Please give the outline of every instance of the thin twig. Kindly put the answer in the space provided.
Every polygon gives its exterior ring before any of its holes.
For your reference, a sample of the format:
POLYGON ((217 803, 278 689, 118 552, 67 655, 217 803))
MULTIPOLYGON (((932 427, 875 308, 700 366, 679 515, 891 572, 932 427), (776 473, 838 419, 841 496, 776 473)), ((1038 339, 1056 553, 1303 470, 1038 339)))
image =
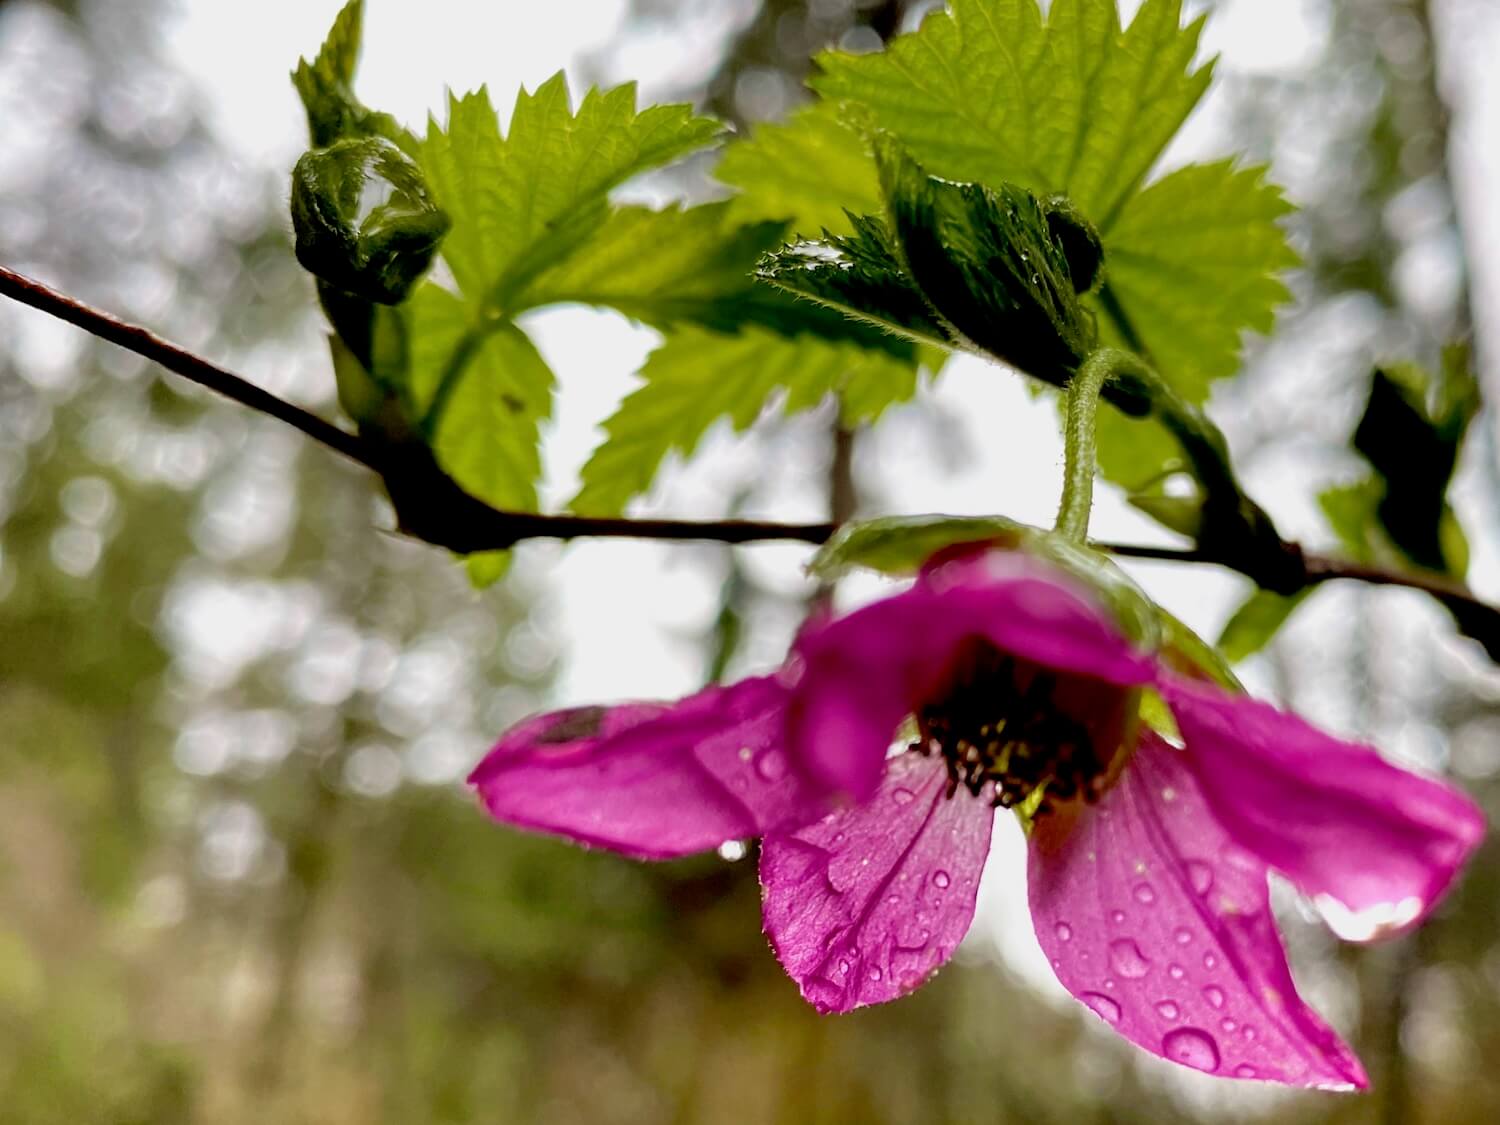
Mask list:
MULTIPOLYGON (((252 409, 287 423, 312 439, 380 474, 403 513, 402 495, 410 495, 412 504, 442 515, 443 503, 432 503, 432 490, 453 483, 409 455, 393 456, 390 448, 349 432, 142 328, 121 320, 0 265, 0 294, 59 318, 160 365, 178 375, 252 409)), ((403 530, 433 544, 467 552, 507 548, 524 539, 624 538, 710 541, 735 544, 780 540, 820 545, 832 536, 835 522, 801 524, 750 520, 695 521, 667 519, 610 518, 506 511, 490 507, 454 488, 461 501, 449 510, 454 519, 403 519, 403 530)), ((1500 618, 1500 611, 1477 599, 1463 583, 1439 574, 1393 569, 1303 552, 1293 543, 1287 547, 1301 558, 1306 586, 1341 579, 1416 589, 1430 594, 1451 607, 1500 618)), ((1196 549, 1095 542, 1094 548, 1121 557, 1181 563, 1217 565, 1243 572, 1243 564, 1196 549)), ((438 498, 452 506, 453 498, 438 498)))

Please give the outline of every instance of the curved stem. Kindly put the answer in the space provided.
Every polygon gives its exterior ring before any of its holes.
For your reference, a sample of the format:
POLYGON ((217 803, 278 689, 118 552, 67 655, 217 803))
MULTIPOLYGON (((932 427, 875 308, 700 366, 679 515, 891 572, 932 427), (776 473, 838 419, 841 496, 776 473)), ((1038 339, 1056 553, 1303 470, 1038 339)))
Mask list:
POLYGON ((1094 477, 1097 469, 1097 413, 1101 391, 1113 373, 1117 357, 1129 354, 1110 349, 1100 349, 1092 354, 1076 371, 1068 385, 1066 401, 1064 482, 1056 525, 1057 532, 1070 541, 1081 544, 1086 542, 1092 506, 1094 477))

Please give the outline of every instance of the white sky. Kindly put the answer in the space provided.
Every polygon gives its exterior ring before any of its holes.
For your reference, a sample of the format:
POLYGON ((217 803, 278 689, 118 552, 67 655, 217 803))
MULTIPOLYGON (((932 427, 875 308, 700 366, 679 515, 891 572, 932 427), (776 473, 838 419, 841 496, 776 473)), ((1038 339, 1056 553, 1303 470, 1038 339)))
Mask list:
MULTIPOLYGON (((549 573, 567 660, 555 692, 558 704, 634 696, 667 697, 697 687, 702 655, 694 640, 710 619, 717 594, 712 576, 669 547, 648 543, 594 543, 567 548, 527 547, 520 565, 549 573)), ((440 103, 445 84, 461 89, 488 82, 504 106, 520 83, 534 86, 557 69, 611 43, 621 32, 626 0, 562 0, 550 3, 370 0, 361 93, 366 101, 415 124, 440 103)), ((932 436, 912 416, 898 411, 881 437, 876 484, 893 509, 1001 512, 1039 524, 1050 521, 1059 484, 1061 449, 1051 405, 1031 399, 1019 380, 970 360, 958 360, 933 392, 960 426, 969 457, 956 472, 932 471, 932 436)), ((185 0, 171 46, 201 85, 217 134, 238 143, 246 162, 284 175, 303 144, 303 118, 286 75, 299 53, 313 53, 341 0, 262 0, 254 4, 185 0)), ((655 337, 612 314, 571 309, 547 313, 527 323, 559 377, 562 393, 547 445, 549 501, 559 505, 598 434, 594 428, 625 392, 655 337)), ((1276 73, 1315 58, 1323 34, 1306 0, 1233 0, 1211 18, 1204 48, 1223 53, 1227 70, 1276 73)), ((815 518, 822 514, 795 490, 795 471, 761 449, 718 435, 691 474, 675 474, 653 499, 653 507, 684 515, 715 514, 723 501, 715 486, 747 470, 788 475, 786 518, 815 518)), ((1131 567, 1152 594, 1211 637, 1246 588, 1243 581, 1212 569, 1157 565, 1131 567)), ((1000 833, 986 899, 993 932, 1009 958, 1044 988, 1056 988, 1024 917, 1009 898, 1020 884, 1021 848, 1018 834, 1000 833)), ((681 32, 625 42, 620 55, 643 80, 674 72, 716 50, 714 21, 697 18, 681 32)), ((1500 103, 1500 77, 1461 66, 1460 135, 1491 135, 1500 103)), ((1500 241, 1500 208, 1478 212, 1495 177, 1481 145, 1471 145, 1462 189, 1485 245, 1500 241)), ((1500 5, 1478 3, 1449 34, 1468 46, 1467 59, 1493 58, 1500 43, 1500 5)), ((1161 540, 1161 532, 1105 489, 1096 510, 1094 532, 1102 538, 1161 540)), ((757 577, 780 588, 796 588, 804 549, 767 545, 741 555, 757 577)), ((1224 152, 1212 98, 1172 152, 1180 157, 1224 152)), ((1274 468, 1252 484, 1274 513, 1278 494, 1305 492, 1309 484, 1274 468)), ((1500 593, 1500 565, 1492 551, 1479 554, 1476 583, 1483 592, 1500 593)), ((1494 308, 1490 278, 1481 272, 1478 289, 1484 308, 1494 308)), ((764 666, 775 660, 773 651, 754 654, 764 666)))

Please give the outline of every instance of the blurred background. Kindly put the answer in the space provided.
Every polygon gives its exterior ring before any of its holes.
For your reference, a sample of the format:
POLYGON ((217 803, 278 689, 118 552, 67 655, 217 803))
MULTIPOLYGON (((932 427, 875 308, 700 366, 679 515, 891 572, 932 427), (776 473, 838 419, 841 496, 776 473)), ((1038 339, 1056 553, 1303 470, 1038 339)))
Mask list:
MULTIPOLYGON (((1370 949, 1339 948, 1291 896, 1279 896, 1298 980, 1366 1059, 1376 1091, 1361 1098, 1279 1092, 1191 1075, 1134 1051, 1059 990, 1029 935, 1017 830, 1002 824, 974 932, 951 967, 910 1000, 840 1018, 817 1018, 797 997, 761 938, 752 851, 647 867, 498 829, 479 815, 460 782, 501 728, 541 706, 689 691, 710 675, 764 669, 777 661, 812 596, 799 547, 720 548, 622 543, 524 546, 506 585, 479 595, 441 552, 395 539, 373 482, 278 424, 220 402, 45 317, 6 303, 0 327, 0 1119, 15 1123, 464 1122, 1495 1122, 1500 1114, 1500 940, 1500 848, 1488 847, 1439 918, 1411 939, 1370 949)), ((1441 343, 1472 336, 1498 395, 1495 178, 1500 120, 1500 9, 1489 0, 1221 0, 1204 47, 1223 54, 1217 86, 1169 158, 1244 152, 1269 161, 1301 210, 1294 229, 1307 263, 1275 343, 1251 342, 1246 373, 1213 401, 1255 493, 1293 536, 1327 547, 1315 491, 1363 472, 1347 446, 1377 356, 1435 359, 1441 343)), ((314 409, 333 412, 333 386, 312 289, 291 256, 284 196, 304 127, 286 72, 319 44, 340 0, 0 0, 0 260, 155 329, 314 409)), ((558 3, 369 0, 364 100, 418 123, 444 87, 492 83, 500 103, 566 64, 576 88, 639 77, 645 99, 693 100, 745 128, 798 104, 810 53, 829 44, 873 50, 932 5, 904 0, 568 0, 558 3)), ((877 433, 835 441, 831 413, 768 424, 746 440, 720 435, 661 483, 643 510, 699 515, 950 510, 1049 518, 1058 482, 1054 415, 1006 372, 959 360, 923 400, 895 412, 877 433)), ((1433 605, 1403 592, 1327 588, 1245 672, 1253 687, 1411 763, 1449 771, 1500 815, 1500 678, 1433 605)), ((608 313, 562 308, 531 323, 564 388, 547 444, 549 501, 558 504, 654 337, 608 313)), ((1456 501, 1475 547, 1474 586, 1500 598, 1500 458, 1489 413, 1466 447, 1456 501)), ((1197 569, 1133 568, 1163 602, 1211 636, 1246 590, 1241 579, 1197 569)), ((708 160, 634 188, 652 199, 712 192, 708 160)), ((1113 494, 1103 497, 1095 528, 1107 537, 1160 538, 1113 494)))

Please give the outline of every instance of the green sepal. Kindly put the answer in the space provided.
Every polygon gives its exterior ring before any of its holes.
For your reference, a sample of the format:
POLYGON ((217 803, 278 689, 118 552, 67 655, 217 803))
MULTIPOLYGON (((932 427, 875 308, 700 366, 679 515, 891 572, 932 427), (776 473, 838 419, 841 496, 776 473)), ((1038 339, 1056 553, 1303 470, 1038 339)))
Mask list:
POLYGON ((1293 595, 1282 595, 1263 590, 1256 590, 1231 617, 1222 630, 1216 645, 1229 662, 1237 663, 1262 650, 1303 602, 1314 590, 1310 587, 1293 595))
POLYGON ((1109 610, 1124 635, 1139 647, 1154 651, 1162 634, 1158 608, 1131 579, 1103 554, 1073 543, 1056 534, 1000 517, 929 516, 891 517, 846 525, 816 553, 807 568, 814 577, 826 581, 836 579, 859 567, 898 577, 916 574, 931 557, 950 547, 989 545, 997 549, 1020 551, 1047 561, 1094 592, 1109 610))
POLYGON ((428 269, 449 226, 448 215, 435 203, 416 164, 388 139, 373 137, 340 141, 327 148, 304 153, 293 171, 291 205, 297 259, 309 272, 333 286, 376 303, 391 305, 401 303, 428 269))
POLYGON ((1035 194, 1014 185, 961 184, 930 177, 893 139, 877 136, 875 150, 892 225, 907 272, 935 310, 965 340, 1010 365, 1052 385, 1065 386, 1072 371, 1094 350, 1097 337, 1094 321, 1081 304, 1065 248, 1050 226, 1049 213, 1035 194))

